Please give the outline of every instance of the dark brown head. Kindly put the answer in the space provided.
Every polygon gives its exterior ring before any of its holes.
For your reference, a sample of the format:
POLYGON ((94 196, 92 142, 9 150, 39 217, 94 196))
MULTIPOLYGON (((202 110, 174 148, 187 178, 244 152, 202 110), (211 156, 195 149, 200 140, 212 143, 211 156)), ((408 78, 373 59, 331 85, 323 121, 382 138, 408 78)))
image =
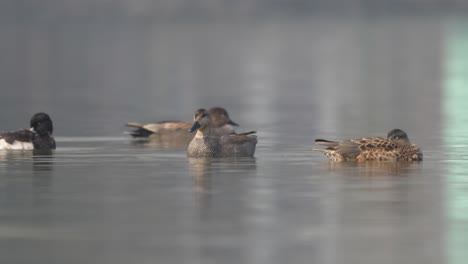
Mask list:
POLYGON ((212 120, 212 126, 215 127, 221 127, 227 124, 235 126, 238 126, 238 124, 232 121, 230 118, 228 113, 224 108, 220 107, 214 107, 208 110, 212 120))
POLYGON ((390 131, 387 136, 387 139, 390 140, 395 143, 402 145, 407 144, 411 144, 407 135, 403 130, 398 129, 394 129, 390 131))
POLYGON ((204 109, 199 109, 195 112, 194 117, 194 121, 192 126, 189 130, 189 132, 193 132, 199 129, 203 130, 205 128, 211 126, 211 119, 210 115, 208 111, 204 109))

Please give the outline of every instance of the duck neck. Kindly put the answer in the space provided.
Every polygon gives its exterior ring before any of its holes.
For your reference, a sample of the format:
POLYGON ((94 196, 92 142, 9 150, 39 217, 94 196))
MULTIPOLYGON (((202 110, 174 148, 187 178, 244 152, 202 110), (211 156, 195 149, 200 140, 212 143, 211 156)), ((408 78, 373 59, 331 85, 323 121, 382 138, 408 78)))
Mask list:
POLYGON ((50 137, 51 135, 51 133, 50 132, 46 132, 38 133, 36 132, 34 136, 37 137, 50 137))
POLYGON ((200 138, 204 138, 213 136, 213 130, 211 126, 206 126, 202 128, 199 128, 196 133, 195 137, 200 138))

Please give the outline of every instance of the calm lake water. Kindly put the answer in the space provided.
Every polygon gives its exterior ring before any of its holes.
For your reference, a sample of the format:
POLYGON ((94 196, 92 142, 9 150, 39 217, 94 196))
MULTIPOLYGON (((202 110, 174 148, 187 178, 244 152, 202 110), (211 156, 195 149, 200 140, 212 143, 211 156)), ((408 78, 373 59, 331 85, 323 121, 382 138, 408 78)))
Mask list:
POLYGON ((20 21, 0 24, 1 130, 11 130, 27 127, 31 115, 37 111, 47 111, 53 118, 58 149, 48 156, 29 152, 0 152, 0 263, 201 263, 279 263, 465 263, 468 259, 468 106, 468 19, 428 16, 389 16, 378 18, 332 17, 320 16, 293 20, 280 18, 257 21, 138 22, 66 21, 62 23, 36 23, 20 21), (202 160, 186 158, 185 149, 133 141, 124 134, 126 121, 191 120, 194 109, 218 105, 226 107, 241 131, 257 130, 259 139, 255 158, 202 160), (342 139, 364 136, 384 136, 393 128, 405 129, 412 141, 422 147, 425 160, 420 163, 329 163, 322 154, 311 152, 314 138, 342 139))

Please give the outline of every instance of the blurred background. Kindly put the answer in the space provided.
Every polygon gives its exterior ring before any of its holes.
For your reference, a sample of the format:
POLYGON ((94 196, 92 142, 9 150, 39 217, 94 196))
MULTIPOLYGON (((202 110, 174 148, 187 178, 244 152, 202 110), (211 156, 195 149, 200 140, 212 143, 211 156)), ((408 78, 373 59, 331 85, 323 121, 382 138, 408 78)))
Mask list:
POLYGON ((458 0, 159 0, 5 0, 0 2, 0 130, 27 128, 32 113, 46 111, 53 118, 58 148, 54 156, 0 155, 0 261, 9 263, 148 263, 466 263, 468 236, 467 150, 468 135, 468 1, 458 0), (188 162, 184 151, 136 147, 124 133, 127 121, 191 120, 194 109, 225 106, 234 121, 241 125, 240 131, 257 129, 259 138, 256 159, 244 161, 188 162), (402 167, 395 165, 330 165, 321 154, 311 152, 314 138, 340 139, 365 136, 384 136, 393 128, 405 129, 413 143, 422 146, 425 162, 402 167))
POLYGON ((468 6, 464 1, 409 0, 405 1, 233 1, 207 0, 203 1, 88 0, 84 1, 3 1, 0 11, 1 59, 0 63, 2 95, 0 104, 14 116, 2 115, 1 121, 13 122, 4 129, 13 129, 24 126, 31 113, 41 110, 50 112, 56 122, 57 135, 119 135, 126 121, 155 121, 163 119, 190 120, 195 108, 224 105, 249 127, 263 128, 280 120, 284 127, 300 121, 305 124, 295 128, 313 133, 314 126, 334 130, 345 120, 352 118, 354 122, 345 126, 347 131, 366 129, 379 134, 397 125, 404 127, 414 126, 414 133, 423 133, 422 123, 428 123, 428 116, 435 127, 440 125, 444 94, 450 94, 449 80, 456 74, 460 75, 465 37, 463 15, 455 15, 468 6), (384 114, 374 114, 380 108, 384 114))

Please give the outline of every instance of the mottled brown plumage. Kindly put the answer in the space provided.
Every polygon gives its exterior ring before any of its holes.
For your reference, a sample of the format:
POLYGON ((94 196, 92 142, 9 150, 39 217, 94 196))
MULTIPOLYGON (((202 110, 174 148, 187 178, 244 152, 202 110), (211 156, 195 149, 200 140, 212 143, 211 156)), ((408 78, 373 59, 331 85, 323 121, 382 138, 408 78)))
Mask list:
POLYGON ((423 157, 421 150, 415 144, 411 144, 406 133, 399 129, 394 129, 388 133, 387 138, 375 137, 364 138, 347 140, 338 142, 320 139, 316 139, 315 142, 326 147, 325 149, 315 149, 313 150, 323 152, 331 161, 357 161, 359 162, 372 160, 391 161, 421 161, 423 157))

